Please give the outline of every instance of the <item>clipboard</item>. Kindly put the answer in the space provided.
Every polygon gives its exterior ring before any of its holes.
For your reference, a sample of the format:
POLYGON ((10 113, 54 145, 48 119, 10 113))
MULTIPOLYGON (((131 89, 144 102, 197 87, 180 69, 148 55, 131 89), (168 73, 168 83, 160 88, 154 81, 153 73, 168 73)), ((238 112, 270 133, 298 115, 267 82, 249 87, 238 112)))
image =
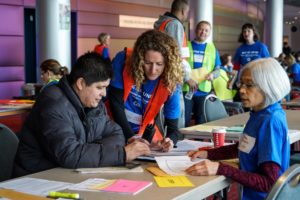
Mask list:
POLYGON ((6 189, 0 189, 0 196, 3 197, 8 198, 14 200, 50 200, 52 199, 40 196, 29 194, 24 193, 15 191, 14 190, 6 189))

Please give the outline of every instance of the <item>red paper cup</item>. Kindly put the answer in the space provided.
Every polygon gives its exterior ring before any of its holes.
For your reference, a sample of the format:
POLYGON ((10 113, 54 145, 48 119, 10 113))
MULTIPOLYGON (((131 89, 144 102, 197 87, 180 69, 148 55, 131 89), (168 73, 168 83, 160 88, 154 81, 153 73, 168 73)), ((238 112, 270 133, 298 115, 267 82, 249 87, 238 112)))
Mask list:
POLYGON ((215 147, 219 147, 224 146, 225 140, 226 129, 224 128, 213 128, 212 131, 214 146, 215 147))

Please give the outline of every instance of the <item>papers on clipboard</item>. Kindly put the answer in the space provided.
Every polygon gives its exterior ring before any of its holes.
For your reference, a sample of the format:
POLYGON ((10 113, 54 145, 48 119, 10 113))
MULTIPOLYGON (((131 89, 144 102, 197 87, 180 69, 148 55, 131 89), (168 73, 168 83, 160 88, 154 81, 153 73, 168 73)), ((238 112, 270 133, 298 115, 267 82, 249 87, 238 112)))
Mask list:
POLYGON ((172 176, 185 175, 186 175, 185 170, 189 167, 199 162, 204 159, 196 159, 195 161, 191 161, 191 158, 187 156, 163 156, 159 157, 155 157, 155 159, 160 169, 161 169, 168 174, 172 176))
POLYGON ((163 156, 185 156, 189 150, 196 150, 202 147, 212 146, 213 144, 209 142, 205 142, 190 140, 184 139, 186 140, 179 141, 177 144, 177 148, 173 148, 172 150, 168 152, 156 151, 151 151, 150 155, 144 156, 139 156, 138 159, 145 160, 149 160, 153 161, 155 160, 154 157, 163 156))

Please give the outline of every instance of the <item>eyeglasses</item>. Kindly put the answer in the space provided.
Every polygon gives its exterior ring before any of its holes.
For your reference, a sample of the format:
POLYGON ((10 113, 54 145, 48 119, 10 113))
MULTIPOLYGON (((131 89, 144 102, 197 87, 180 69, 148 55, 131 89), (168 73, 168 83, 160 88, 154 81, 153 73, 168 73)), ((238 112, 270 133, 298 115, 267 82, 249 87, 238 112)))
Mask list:
POLYGON ((251 83, 244 83, 238 82, 236 85, 239 89, 243 87, 245 87, 247 89, 254 88, 252 87, 257 87, 257 84, 251 83))

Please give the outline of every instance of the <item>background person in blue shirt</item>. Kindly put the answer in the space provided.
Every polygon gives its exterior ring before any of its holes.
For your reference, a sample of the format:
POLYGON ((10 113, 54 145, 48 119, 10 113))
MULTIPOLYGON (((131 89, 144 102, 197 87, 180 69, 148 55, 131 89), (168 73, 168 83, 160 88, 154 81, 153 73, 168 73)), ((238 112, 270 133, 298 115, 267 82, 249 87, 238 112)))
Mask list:
MULTIPOLYGON (((259 35, 255 28, 253 24, 249 23, 245 23, 242 27, 242 30, 239 37, 238 42, 242 43, 235 53, 233 61, 234 61, 234 68, 238 73, 238 78, 240 70, 248 63, 254 60, 261 58, 270 57, 269 52, 267 46, 263 43, 259 41, 259 35)), ((234 99, 234 101, 241 101, 240 98, 239 94, 237 94, 234 99)))
POLYGON ((197 157, 211 159, 197 163, 186 170, 188 174, 195 175, 223 175, 239 183, 244 186, 243 193, 243 199, 255 200, 264 199, 280 175, 289 168, 290 152, 290 145, 286 115, 279 102, 290 90, 290 83, 287 75, 284 70, 276 60, 272 58, 264 58, 248 63, 241 72, 239 86, 241 99, 244 106, 251 109, 250 117, 245 127, 239 143, 205 151, 192 151, 187 154, 193 159, 197 157), (239 155, 240 169, 233 167, 221 162, 210 161, 237 157, 239 155))
POLYGON ((260 58, 270 57, 269 52, 267 46, 263 43, 259 41, 259 36, 253 24, 247 23, 242 26, 242 32, 241 32, 239 37, 238 42, 242 43, 240 47, 237 50, 234 57, 234 69, 240 71, 247 63, 257 59, 260 58))
POLYGON ((296 87, 300 87, 300 64, 297 63, 295 57, 290 54, 285 57, 285 63, 287 64, 288 68, 288 70, 287 70, 291 79, 292 79, 292 85, 296 87))

